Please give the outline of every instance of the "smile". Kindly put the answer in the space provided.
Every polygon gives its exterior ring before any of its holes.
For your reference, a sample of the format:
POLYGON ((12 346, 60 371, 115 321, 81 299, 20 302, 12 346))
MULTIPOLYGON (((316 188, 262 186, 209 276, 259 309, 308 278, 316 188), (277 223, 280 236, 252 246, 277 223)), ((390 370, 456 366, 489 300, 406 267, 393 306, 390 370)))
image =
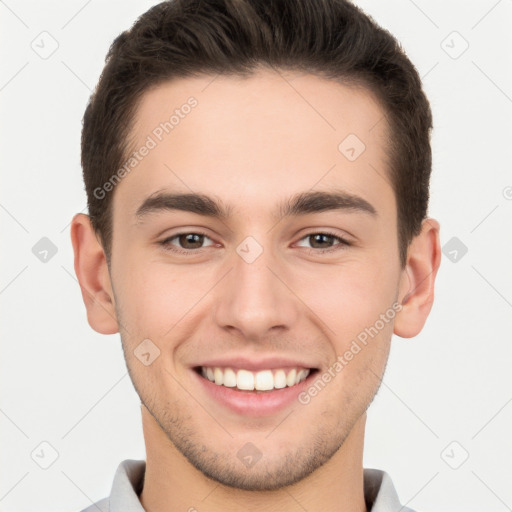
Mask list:
POLYGON ((313 369, 298 367, 291 368, 269 369, 257 371, 252 371, 244 369, 235 369, 228 367, 208 367, 202 366, 195 369, 203 377, 220 386, 235 388, 240 391, 270 391, 294 386, 305 380, 313 369))

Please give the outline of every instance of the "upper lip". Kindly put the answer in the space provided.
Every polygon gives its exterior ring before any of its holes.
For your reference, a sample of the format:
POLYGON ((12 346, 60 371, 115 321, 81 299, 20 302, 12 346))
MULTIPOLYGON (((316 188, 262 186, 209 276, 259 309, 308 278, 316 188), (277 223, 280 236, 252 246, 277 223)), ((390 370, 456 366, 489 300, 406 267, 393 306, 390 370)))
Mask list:
POLYGON ((318 366, 296 359, 292 359, 284 357, 273 357, 259 358, 253 357, 249 358, 245 356, 237 356, 233 357, 226 357, 208 360, 195 365, 193 367, 199 367, 203 366, 208 367, 229 367, 235 369, 244 369, 252 371, 256 371, 268 369, 274 369, 292 367, 296 367, 308 369, 316 369, 318 366))

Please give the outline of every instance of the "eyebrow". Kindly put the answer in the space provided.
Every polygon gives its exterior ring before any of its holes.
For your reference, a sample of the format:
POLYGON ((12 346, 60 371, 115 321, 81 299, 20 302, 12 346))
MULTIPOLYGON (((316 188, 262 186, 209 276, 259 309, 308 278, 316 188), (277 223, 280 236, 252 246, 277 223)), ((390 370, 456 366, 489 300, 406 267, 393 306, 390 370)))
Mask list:
MULTIPOLYGON (((341 210, 364 213, 377 217, 377 211, 369 202, 359 196, 342 191, 307 191, 293 196, 279 205, 274 216, 278 218, 330 211, 341 210)), ((232 215, 233 209, 222 201, 200 193, 171 193, 163 191, 159 191, 146 198, 138 208, 134 216, 141 222, 147 215, 166 211, 179 210, 198 214, 204 216, 226 220, 232 215)))

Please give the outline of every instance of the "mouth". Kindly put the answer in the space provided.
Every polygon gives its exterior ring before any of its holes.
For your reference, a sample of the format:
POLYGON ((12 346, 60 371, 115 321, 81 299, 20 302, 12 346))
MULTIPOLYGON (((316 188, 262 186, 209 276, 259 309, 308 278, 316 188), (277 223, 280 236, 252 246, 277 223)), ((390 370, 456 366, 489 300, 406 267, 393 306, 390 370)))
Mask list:
POLYGON ((192 369, 202 378, 220 387, 227 388, 241 393, 262 394, 275 393, 288 388, 294 388, 307 379, 320 372, 318 368, 292 367, 287 367, 268 369, 253 371, 241 368, 223 367, 196 366, 192 369))

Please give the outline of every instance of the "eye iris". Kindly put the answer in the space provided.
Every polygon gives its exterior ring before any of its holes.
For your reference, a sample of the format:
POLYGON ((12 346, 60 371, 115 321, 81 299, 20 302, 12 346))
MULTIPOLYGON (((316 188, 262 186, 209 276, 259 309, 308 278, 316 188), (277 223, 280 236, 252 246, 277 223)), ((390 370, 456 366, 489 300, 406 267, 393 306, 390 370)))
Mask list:
POLYGON ((179 243, 186 248, 200 248, 203 242, 204 235, 197 234, 193 233, 189 233, 189 234, 180 235, 179 238, 179 243), (188 246, 189 242, 192 243, 192 247, 188 246))
MULTIPOLYGON (((331 238, 332 240, 332 236, 331 235, 323 234, 313 234, 315 235, 310 235, 310 239, 315 240, 311 245, 316 248, 315 246, 317 237, 321 237, 325 243, 326 239, 327 239, 327 243, 331 238)), ((326 247, 321 245, 319 248, 324 248, 326 247)))

